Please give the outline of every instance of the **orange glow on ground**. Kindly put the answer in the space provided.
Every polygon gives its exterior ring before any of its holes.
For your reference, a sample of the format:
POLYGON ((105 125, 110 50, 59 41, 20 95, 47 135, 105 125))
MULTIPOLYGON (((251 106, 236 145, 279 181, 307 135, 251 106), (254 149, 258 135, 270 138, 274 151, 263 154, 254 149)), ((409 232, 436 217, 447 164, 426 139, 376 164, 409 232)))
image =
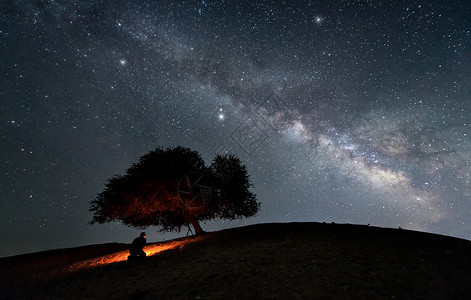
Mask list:
MULTIPOLYGON (((129 254, 129 250, 125 250, 90 259, 81 261, 75 263, 69 267, 69 271, 75 271, 83 269, 96 267, 102 265, 113 263, 117 262, 126 261, 129 254)), ((144 252, 146 252, 147 256, 151 256, 156 255, 164 251, 168 250, 182 247, 183 245, 198 241, 202 239, 200 235, 199 237, 195 237, 189 238, 182 240, 177 240, 159 243, 148 245, 143 248, 144 252)))

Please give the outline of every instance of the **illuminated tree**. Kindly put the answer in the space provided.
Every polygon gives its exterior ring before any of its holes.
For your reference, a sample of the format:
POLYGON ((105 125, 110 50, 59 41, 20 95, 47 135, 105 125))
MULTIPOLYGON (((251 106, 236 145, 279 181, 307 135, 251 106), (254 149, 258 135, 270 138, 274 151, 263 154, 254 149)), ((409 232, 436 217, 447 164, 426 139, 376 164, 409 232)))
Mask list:
POLYGON ((137 163, 131 165, 124 175, 116 175, 107 181, 104 191, 98 194, 96 198, 90 202, 90 211, 95 214, 89 224, 117 221, 129 226, 144 228, 151 226, 159 226, 161 231, 180 231, 182 226, 192 225, 196 234, 204 232, 198 222, 213 219, 234 219, 253 216, 258 212, 260 205, 257 201, 255 195, 249 190, 252 186, 246 168, 236 156, 230 155, 217 155, 210 166, 206 166, 199 153, 188 148, 178 146, 174 148, 158 148, 142 156, 137 163))

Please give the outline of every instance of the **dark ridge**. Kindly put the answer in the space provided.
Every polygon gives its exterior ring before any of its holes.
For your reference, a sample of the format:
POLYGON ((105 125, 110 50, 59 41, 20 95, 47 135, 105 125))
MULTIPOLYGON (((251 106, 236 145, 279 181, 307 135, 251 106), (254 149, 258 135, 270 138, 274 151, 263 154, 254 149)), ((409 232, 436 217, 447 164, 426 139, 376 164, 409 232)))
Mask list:
POLYGON ((139 262, 120 262, 27 283, 5 286, 2 281, 0 299, 30 298, 50 298, 79 299, 90 298, 109 299, 293 299, 297 298, 350 299, 471 299, 471 241, 445 236, 407 230, 380 228, 362 225, 306 223, 276 223, 254 225, 208 233, 198 238, 178 239, 188 242, 177 248, 149 257, 139 262))

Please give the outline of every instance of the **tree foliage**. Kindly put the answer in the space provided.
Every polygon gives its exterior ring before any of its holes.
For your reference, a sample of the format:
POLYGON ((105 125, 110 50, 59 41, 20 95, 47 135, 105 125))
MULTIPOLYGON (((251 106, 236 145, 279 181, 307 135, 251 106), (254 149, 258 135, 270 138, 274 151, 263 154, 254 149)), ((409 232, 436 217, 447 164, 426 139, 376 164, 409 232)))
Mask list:
POLYGON ((210 166, 206 166, 199 153, 188 148, 178 146, 174 148, 158 148, 142 156, 137 163, 132 164, 124 175, 116 175, 108 180, 104 189, 90 204, 90 211, 94 213, 91 223, 105 223, 115 221, 121 222, 126 225, 141 228, 152 226, 159 226, 161 231, 180 231, 182 226, 192 225, 197 233, 203 232, 198 222, 213 219, 234 219, 253 216, 258 212, 260 205, 255 196, 250 190, 252 185, 245 165, 235 155, 216 155, 210 166))

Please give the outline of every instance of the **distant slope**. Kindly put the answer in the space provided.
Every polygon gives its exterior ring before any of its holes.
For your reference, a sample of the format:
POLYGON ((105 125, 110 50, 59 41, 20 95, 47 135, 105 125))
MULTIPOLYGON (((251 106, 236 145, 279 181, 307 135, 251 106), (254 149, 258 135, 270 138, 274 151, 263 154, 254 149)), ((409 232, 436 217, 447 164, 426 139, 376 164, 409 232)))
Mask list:
MULTIPOLYGON (((0 284, 0 298, 67 298, 164 299, 241 299, 266 298, 291 299, 295 298, 412 299, 471 299, 471 242, 450 237, 404 230, 379 228, 355 225, 307 223, 291 223, 287 224, 261 224, 209 233, 200 237, 183 238, 175 248, 147 258, 141 262, 120 262, 76 271, 26 282, 11 277, 0 284)), ((20 268, 29 263, 17 258, 16 265, 20 268)), ((5 261, 0 258, 0 266, 4 271, 5 261)))
POLYGON ((59 272, 66 266, 71 265, 76 262, 124 250, 129 248, 129 244, 119 243, 107 243, 105 244, 100 244, 71 248, 52 250, 3 258, 0 258, 0 270, 9 270, 6 272, 0 272, 0 282, 11 281, 15 280, 28 281, 40 278, 54 276, 55 273, 59 272))

